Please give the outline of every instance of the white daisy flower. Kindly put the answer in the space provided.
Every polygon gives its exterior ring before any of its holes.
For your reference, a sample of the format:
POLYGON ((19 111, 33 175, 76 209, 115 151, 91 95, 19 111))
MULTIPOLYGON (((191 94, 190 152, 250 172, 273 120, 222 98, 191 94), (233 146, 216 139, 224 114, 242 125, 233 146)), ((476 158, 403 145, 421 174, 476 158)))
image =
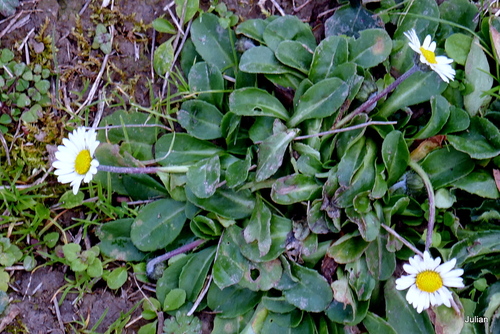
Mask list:
POLYGON ((449 65, 454 61, 444 56, 436 56, 435 52, 436 46, 436 42, 432 41, 430 35, 427 35, 422 45, 421 46, 420 41, 414 29, 403 33, 410 41, 408 44, 412 49, 420 55, 420 61, 428 66, 440 76, 442 80, 448 83, 451 79, 453 82, 455 74, 455 70, 449 65))
POLYGON ((420 313, 431 305, 436 306, 443 304, 451 308, 452 294, 446 287, 464 288, 464 284, 460 276, 464 273, 463 269, 456 269, 452 270, 456 263, 455 258, 440 265, 441 259, 439 258, 433 259, 426 250, 423 258, 417 255, 409 259, 410 264, 406 264, 402 267, 409 275, 400 278, 396 280, 396 290, 402 290, 409 289, 406 297, 407 301, 415 307, 418 313, 420 313))
POLYGON ((96 140, 97 134, 94 130, 86 131, 84 127, 80 127, 69 134, 69 138, 63 138, 63 145, 58 146, 58 151, 54 154, 57 160, 52 163, 52 166, 57 169, 54 173, 58 176, 58 181, 62 183, 69 183, 73 188, 73 194, 77 194, 82 181, 89 183, 97 172, 97 168, 100 162, 93 158, 95 151, 100 142, 96 140))

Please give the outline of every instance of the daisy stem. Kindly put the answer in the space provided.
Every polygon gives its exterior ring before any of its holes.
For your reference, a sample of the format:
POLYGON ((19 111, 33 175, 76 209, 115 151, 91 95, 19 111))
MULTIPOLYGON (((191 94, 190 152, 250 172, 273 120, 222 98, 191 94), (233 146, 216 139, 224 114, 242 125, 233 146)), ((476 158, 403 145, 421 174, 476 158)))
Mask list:
POLYGON ((425 250, 428 251, 432 243, 432 238, 435 221, 435 203, 434 192, 430 180, 428 176, 421 166, 416 162, 410 159, 409 165, 422 179, 426 188, 428 194, 429 204, 429 212, 427 232, 426 240, 425 245, 425 250))
POLYGON ((154 258, 147 263, 146 270, 146 272, 149 276, 154 270, 156 265, 173 257, 179 254, 187 252, 197 247, 207 240, 201 239, 197 239, 197 240, 166 253, 155 258, 154 258))
POLYGON ((114 166, 100 165, 96 168, 100 171, 115 173, 138 174, 153 174, 161 172, 168 173, 185 173, 189 170, 189 166, 176 166, 154 167, 124 167, 114 166))
POLYGON ((396 232, 395 230, 388 226, 384 224, 381 224, 381 225, 386 231, 392 235, 397 239, 402 242, 405 246, 412 250, 414 253, 420 255, 423 259, 423 253, 409 242, 396 232))
POLYGON ((360 106, 341 120, 334 125, 332 129, 338 129, 350 122, 352 119, 363 112, 379 100, 384 97, 410 76, 419 70, 419 66, 415 65, 414 66, 398 78, 374 97, 370 98, 366 101, 360 106))

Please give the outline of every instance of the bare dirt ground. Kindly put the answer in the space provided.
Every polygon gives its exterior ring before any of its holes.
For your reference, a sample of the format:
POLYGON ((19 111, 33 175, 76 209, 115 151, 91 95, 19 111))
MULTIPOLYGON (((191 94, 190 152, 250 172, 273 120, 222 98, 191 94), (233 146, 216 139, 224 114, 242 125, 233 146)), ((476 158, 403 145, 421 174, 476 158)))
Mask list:
MULTIPOLYGON (((91 48, 96 23, 104 21, 114 25, 115 31, 112 50, 104 75, 108 84, 99 86, 99 92, 109 97, 119 93, 121 97, 144 106, 149 106, 150 88, 157 95, 163 83, 156 77, 152 76, 151 63, 153 45, 157 46, 169 37, 162 34, 154 34, 150 22, 163 15, 170 17, 164 9, 170 0, 115 0, 113 10, 101 7, 101 1, 61 0, 28 0, 22 2, 15 15, 8 18, 0 18, 0 47, 15 49, 32 61, 46 61, 56 75, 59 85, 56 93, 63 106, 53 105, 56 116, 58 108, 76 110, 86 97, 73 93, 84 91, 86 82, 95 82, 103 63, 104 53, 91 48)), ((91 328, 106 311, 105 317, 97 328, 97 332, 105 332, 120 315, 132 309, 142 298, 137 285, 130 278, 125 287, 115 292, 106 289, 104 284, 97 284, 80 298, 75 294, 67 294, 60 304, 62 289, 67 282, 64 277, 71 277, 71 271, 62 266, 46 266, 31 272, 16 271, 9 294, 10 306, 0 321, 1 333, 67 333, 73 331, 71 325, 75 328, 91 328)), ((234 12, 242 20, 263 16, 261 7, 278 16, 282 10, 285 14, 296 15, 311 25, 318 38, 323 35, 323 23, 331 14, 331 9, 338 5, 333 1, 323 0, 307 0, 261 1, 251 0, 243 1, 223 0, 229 10, 234 12)), ((139 321, 128 327, 126 333, 135 333, 144 322, 139 321)), ((204 332, 210 333, 210 317, 204 318, 204 332)), ((139 306, 132 314, 131 319, 139 318, 141 310, 139 306)), ((211 3, 206 0, 201 0, 201 6, 206 9, 211 3)), ((64 110, 58 114, 63 118, 64 110)))

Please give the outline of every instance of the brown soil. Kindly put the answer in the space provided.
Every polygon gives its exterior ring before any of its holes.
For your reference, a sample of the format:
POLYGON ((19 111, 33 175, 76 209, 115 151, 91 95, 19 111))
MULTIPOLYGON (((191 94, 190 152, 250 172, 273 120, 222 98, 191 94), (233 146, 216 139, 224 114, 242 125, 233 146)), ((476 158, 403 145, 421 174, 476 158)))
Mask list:
MULTIPOLYGON (((153 43, 153 30, 150 24, 155 18, 169 14, 162 9, 170 1, 158 0, 114 0, 114 10, 100 8, 101 1, 61 0, 31 0, 22 2, 15 15, 4 20, 0 15, 0 48, 17 49, 25 39, 28 43, 21 50, 21 56, 26 60, 26 49, 32 61, 45 57, 60 80, 60 85, 58 100, 63 101, 65 108, 77 109, 86 98, 85 86, 95 81, 102 66, 104 55, 100 50, 94 50, 89 47, 92 43, 96 23, 103 21, 113 22, 115 28, 113 48, 104 76, 106 85, 101 84, 98 90, 108 99, 118 93, 125 101, 133 101, 144 106, 149 106, 150 86, 157 97, 163 83, 156 77, 152 77, 151 64, 151 50, 153 43), (40 35, 49 36, 50 39, 40 40, 40 35), (73 93, 85 91, 83 96, 73 93)), ((132 309, 142 298, 135 283, 128 282, 128 287, 113 291, 106 289, 104 284, 86 293, 80 298, 74 294, 67 294, 59 304, 66 281, 64 277, 71 277, 71 271, 61 266, 49 266, 31 272, 15 272, 12 287, 9 291, 10 305, 0 320, 0 332, 5 333, 66 333, 73 332, 72 326, 77 329, 89 329, 107 312, 96 331, 100 333, 105 332, 120 315, 132 309)), ((280 0, 276 2, 286 14, 296 15, 310 24, 318 38, 323 34, 323 23, 331 14, 329 10, 337 5, 328 0, 280 0)), ((264 17, 258 0, 223 0, 229 10, 234 12, 242 19, 264 17)), ((201 316, 205 333, 210 333, 212 316, 201 316)), ((279 10, 268 0, 263 4, 267 11, 279 15, 279 10)), ((143 321, 130 326, 124 333, 136 333, 143 321)), ((158 45, 169 37, 157 33, 154 45, 158 45)), ((140 317, 140 306, 132 313, 131 320, 140 317)), ((202 7, 208 8, 210 1, 200 0, 202 7)), ((58 106, 54 106, 56 116, 58 106)))

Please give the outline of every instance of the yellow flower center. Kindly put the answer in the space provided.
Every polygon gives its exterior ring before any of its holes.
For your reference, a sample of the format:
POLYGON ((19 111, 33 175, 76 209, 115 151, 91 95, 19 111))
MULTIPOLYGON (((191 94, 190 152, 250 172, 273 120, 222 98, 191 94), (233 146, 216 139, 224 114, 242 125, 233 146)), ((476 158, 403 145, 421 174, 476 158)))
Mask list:
POLYGON ((433 64, 437 64, 435 53, 431 51, 427 50, 422 47, 420 47, 420 50, 422 54, 429 63, 433 64))
POLYGON ((443 282, 441 276, 437 272, 429 270, 421 272, 416 275, 416 285, 419 290, 431 293, 435 292, 443 286, 443 282))
POLYGON ((91 166, 91 159, 92 161, 91 155, 89 150, 82 150, 77 156, 75 162, 75 170, 78 174, 82 175, 87 173, 89 170, 91 166))

